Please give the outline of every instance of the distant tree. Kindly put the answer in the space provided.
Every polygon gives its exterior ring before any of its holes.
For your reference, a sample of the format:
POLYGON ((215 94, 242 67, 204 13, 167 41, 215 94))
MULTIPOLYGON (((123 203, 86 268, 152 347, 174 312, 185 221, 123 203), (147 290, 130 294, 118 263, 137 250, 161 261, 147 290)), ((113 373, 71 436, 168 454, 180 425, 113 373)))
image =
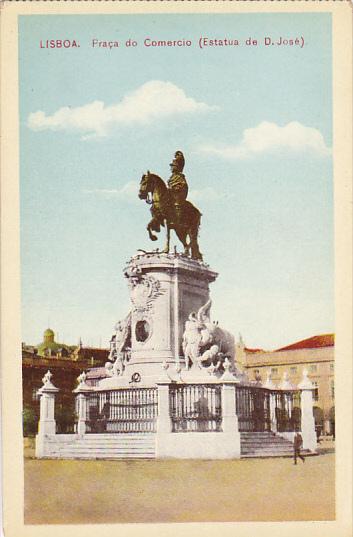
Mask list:
POLYGON ((62 433, 73 432, 73 429, 76 417, 74 408, 71 406, 58 405, 56 408, 55 416, 57 431, 58 433, 62 433))
POLYGON ((22 415, 23 421, 23 435, 24 437, 33 436, 37 433, 38 427, 38 417, 34 409, 30 407, 26 406, 23 409, 22 415))

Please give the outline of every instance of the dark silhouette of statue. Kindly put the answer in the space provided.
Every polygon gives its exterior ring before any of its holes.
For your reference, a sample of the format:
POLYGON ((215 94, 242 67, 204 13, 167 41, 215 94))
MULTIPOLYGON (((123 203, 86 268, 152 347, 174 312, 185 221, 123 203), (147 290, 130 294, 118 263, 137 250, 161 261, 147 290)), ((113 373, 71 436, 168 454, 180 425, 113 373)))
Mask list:
POLYGON ((177 151, 173 160, 170 166, 172 174, 168 182, 168 186, 171 202, 174 206, 174 215, 175 222, 171 222, 179 225, 183 225, 183 209, 185 213, 185 202, 188 192, 188 185, 185 176, 182 172, 185 164, 185 160, 182 151, 177 151))
POLYGON ((170 230, 173 228, 177 236, 184 246, 184 254, 196 260, 202 260, 202 255, 199 249, 198 242, 198 232, 200 223, 201 215, 200 211, 186 199, 188 192, 188 185, 183 171, 185 163, 184 155, 181 151, 177 151, 170 165, 172 173, 167 185, 159 176, 149 172, 143 175, 140 183, 139 196, 140 199, 145 199, 147 203, 151 204, 151 210, 152 218, 147 227, 150 238, 153 242, 158 239, 152 232, 160 232, 161 226, 166 226, 167 230, 167 238, 166 245, 163 252, 169 253, 170 245, 170 230))

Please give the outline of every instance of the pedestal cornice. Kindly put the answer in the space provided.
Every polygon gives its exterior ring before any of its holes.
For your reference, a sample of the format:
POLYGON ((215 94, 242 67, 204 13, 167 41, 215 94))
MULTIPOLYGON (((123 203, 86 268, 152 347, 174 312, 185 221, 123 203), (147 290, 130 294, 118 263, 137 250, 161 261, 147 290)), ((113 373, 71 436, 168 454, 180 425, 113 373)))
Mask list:
POLYGON ((201 261, 194 260, 178 253, 164 253, 154 252, 152 253, 143 253, 133 256, 127 264, 124 270, 124 273, 127 278, 133 277, 134 275, 143 274, 154 270, 163 271, 170 273, 178 273, 188 275, 197 274, 197 279, 203 279, 211 283, 217 278, 218 273, 209 268, 209 265, 201 261))

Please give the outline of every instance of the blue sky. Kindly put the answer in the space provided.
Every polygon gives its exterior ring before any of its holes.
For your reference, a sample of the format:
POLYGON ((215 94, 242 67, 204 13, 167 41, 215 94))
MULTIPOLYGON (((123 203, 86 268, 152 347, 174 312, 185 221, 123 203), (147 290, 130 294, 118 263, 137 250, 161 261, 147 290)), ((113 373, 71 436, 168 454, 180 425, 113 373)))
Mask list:
POLYGON ((312 335, 333 331, 333 208, 332 167, 331 22, 329 14, 262 14, 206 15, 20 16, 20 95, 22 323, 23 341, 37 344, 49 322, 61 341, 76 343, 80 335, 86 345, 107 345, 115 322, 126 315, 129 307, 128 291, 122 273, 125 262, 140 248, 148 250, 163 244, 164 235, 157 244, 150 243, 145 228, 150 216, 146 205, 136 197, 137 184, 147 168, 167 180, 172 156, 177 149, 183 150, 186 159, 185 174, 189 183, 189 199, 203 211, 200 244, 205 260, 220 275, 211 288, 213 318, 236 335, 240 332, 249 347, 275 348, 312 335), (145 47, 142 42, 146 39, 191 39, 192 47, 145 47), (263 46, 265 37, 304 37, 304 47, 263 46), (202 50, 196 45, 200 37, 238 39, 238 47, 209 47, 202 50), (81 48, 59 49, 40 49, 40 40, 67 38, 78 41, 81 48), (91 47, 93 39, 119 41, 119 47, 111 49, 91 47), (259 46, 245 46, 246 38, 258 38, 259 46), (123 45, 130 37, 139 43, 130 49, 123 45))

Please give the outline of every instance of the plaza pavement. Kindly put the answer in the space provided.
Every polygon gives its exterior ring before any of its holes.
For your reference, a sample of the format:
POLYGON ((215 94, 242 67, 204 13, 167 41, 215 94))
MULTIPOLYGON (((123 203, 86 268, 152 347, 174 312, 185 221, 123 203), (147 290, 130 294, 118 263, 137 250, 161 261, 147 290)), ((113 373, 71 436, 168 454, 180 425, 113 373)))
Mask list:
POLYGON ((37 460, 25 455, 25 524, 119 523, 138 522, 196 522, 333 520, 335 516, 334 491, 334 454, 328 445, 319 456, 307 458, 304 464, 300 460, 297 466, 288 458, 219 461, 173 460, 107 460, 103 461, 53 460, 37 460))

